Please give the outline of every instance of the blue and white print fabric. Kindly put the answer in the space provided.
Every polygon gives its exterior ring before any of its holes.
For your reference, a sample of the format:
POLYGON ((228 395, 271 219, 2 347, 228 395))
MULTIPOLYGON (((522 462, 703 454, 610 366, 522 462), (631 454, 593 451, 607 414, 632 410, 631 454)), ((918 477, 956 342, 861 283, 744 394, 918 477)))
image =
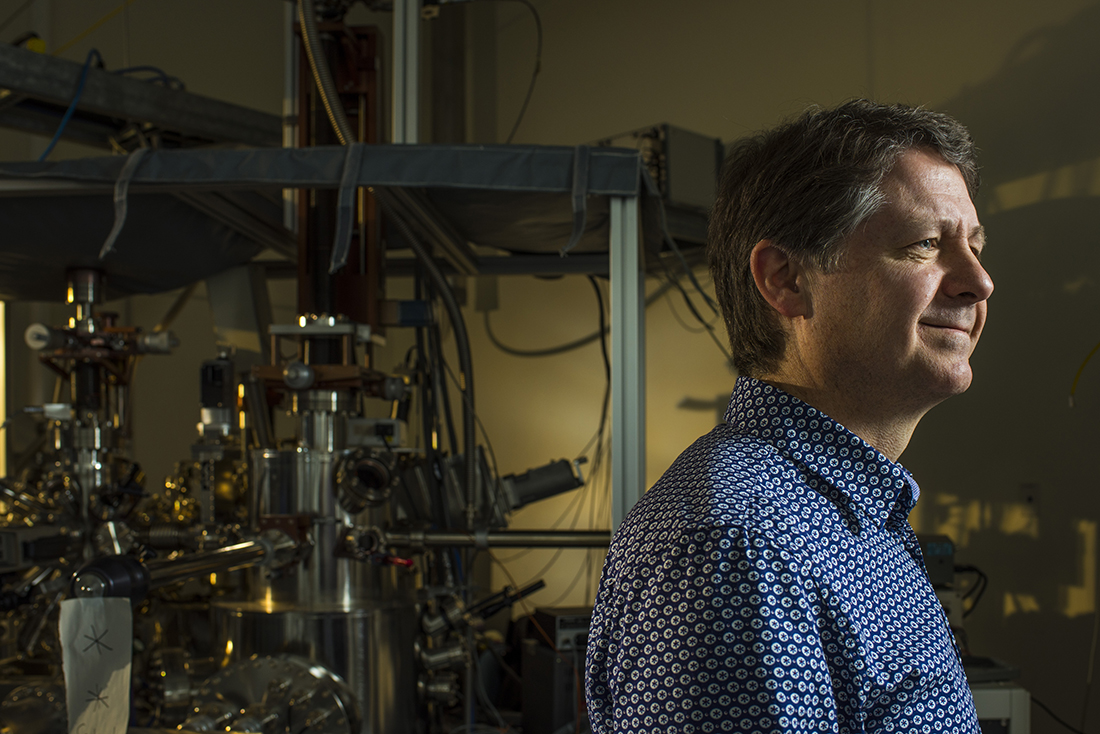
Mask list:
POLYGON ((972 699, 945 616, 927 579, 919 547, 907 519, 916 495, 908 472, 824 414, 769 384, 743 377, 738 379, 725 422, 687 449, 627 516, 616 534, 603 570, 588 642, 586 690, 593 731, 601 734, 726 732, 913 732, 977 734, 979 730, 972 699))

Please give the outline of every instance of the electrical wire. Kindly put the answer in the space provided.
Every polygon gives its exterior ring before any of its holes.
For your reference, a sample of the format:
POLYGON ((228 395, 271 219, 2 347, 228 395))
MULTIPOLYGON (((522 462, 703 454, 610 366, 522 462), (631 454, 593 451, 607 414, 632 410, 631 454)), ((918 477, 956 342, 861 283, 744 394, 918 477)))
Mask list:
MULTIPOLYGON (((605 327, 605 311, 603 299, 597 280, 593 277, 588 276, 597 296, 599 319, 599 328, 596 334, 601 342, 601 354, 604 362, 605 384, 599 425, 592 437, 577 455, 584 457, 595 442, 596 448, 589 473, 589 479, 582 490, 576 494, 551 525, 549 529, 556 529, 577 503, 581 503, 574 515, 574 527, 585 498, 590 500, 589 528, 596 526, 593 511, 598 496, 596 482, 601 473, 602 466, 601 459, 609 408, 610 388, 610 361, 606 341, 608 331, 605 327)), ((511 562, 530 554, 535 549, 524 549, 510 556, 506 560, 511 562)), ((586 551, 586 561, 590 563, 592 551, 586 551)), ((558 553, 551 560, 556 560, 558 553)), ((575 579, 570 589, 575 585, 575 579)))
POLYGON ((1086 723, 1089 706, 1091 698, 1097 646, 1097 640, 1100 635, 1100 612, 1094 610, 1094 621, 1090 646, 1089 658, 1087 670, 1085 690, 1083 698, 1080 728, 1084 731, 1086 723))
POLYGON ((1082 706, 1080 729, 1084 730, 1085 728, 1092 690, 1096 658, 1098 637, 1100 638, 1100 601, 1100 590, 1094 596, 1094 615, 1093 626, 1089 650, 1089 656, 1086 677, 1086 682, 1082 706))
MULTIPOLYGON (((733 357, 715 335, 715 327, 702 316, 696 308, 688 293, 683 287, 675 273, 664 263, 668 281, 680 292, 685 304, 694 318, 704 329, 726 359, 727 364, 733 365, 733 357)), ((713 303, 694 275, 681 255, 681 261, 690 280, 697 292, 703 296, 706 302, 717 315, 717 311, 713 303)))
POLYGON ((583 347, 599 339, 600 332, 595 332, 576 340, 552 347, 528 350, 511 347, 501 342, 492 329, 490 319, 490 312, 486 311, 484 315, 485 330, 490 341, 497 349, 512 356, 528 358, 536 358, 563 354, 583 347))
MULTIPOLYGON (((588 482, 576 493, 547 529, 555 531, 572 511, 573 515, 568 529, 575 529, 577 522, 584 507, 584 499, 591 499, 594 503, 597 490, 596 478, 601 475, 602 467, 601 461, 603 441, 601 441, 593 460, 588 482)), ((504 558, 506 562, 513 562, 540 549, 526 548, 504 558)), ((560 555, 564 548, 559 548, 539 573, 533 576, 532 580, 536 579, 549 569, 560 555)), ((590 527, 595 527, 594 523, 590 521, 590 527)), ((606 518, 609 524, 610 518, 606 518)))
MULTIPOLYGON (((449 391, 443 382, 442 371, 439 367, 443 363, 442 348, 442 338, 437 324, 433 324, 425 329, 427 336, 427 347, 432 368, 433 389, 439 404, 442 408, 443 424, 446 427, 451 454, 456 455, 460 453, 450 401, 449 391)), ((429 283, 426 287, 429 300, 434 300, 433 291, 429 283)), ((456 383, 460 391, 462 386, 456 383)))
MULTIPOLYGON (((492 330, 489 318, 490 311, 485 313, 485 328, 490 341, 497 349, 512 356, 528 358, 536 358, 563 354, 583 347, 601 338, 601 334, 609 334, 609 327, 605 326, 601 329, 575 340, 551 347, 534 349, 519 349, 502 343, 492 330)), ((673 287, 672 282, 666 281, 645 298, 644 304, 647 309, 659 300, 673 287)))
POLYGON ((988 576, 976 566, 969 564, 956 565, 954 569, 956 573, 973 573, 977 575, 976 579, 969 589, 962 595, 961 600, 964 604, 963 619, 971 614, 977 606, 986 590, 988 586, 989 582, 988 576), (965 602, 970 601, 969 607, 965 607, 965 602))
POLYGON ((701 286, 695 276, 693 270, 686 259, 678 245, 668 232, 666 226, 664 239, 673 251, 680 263, 684 272, 688 277, 696 291, 700 294, 708 306, 716 315, 720 313, 718 306, 715 302, 705 291, 701 286))
MULTIPOLYGON (((39 158, 40 162, 45 160, 59 141, 63 132, 70 121, 83 94, 86 84, 89 71, 93 60, 97 60, 102 67, 103 59, 97 49, 93 48, 89 52, 84 63, 75 93, 53 137, 39 158)), ((118 70, 111 73, 120 74, 141 71, 152 71, 158 74, 165 86, 180 89, 184 88, 183 82, 177 78, 169 76, 162 70, 156 67, 148 66, 142 66, 118 70)))
MULTIPOLYGON (((516 120, 504 144, 511 144, 524 117, 534 90, 536 81, 541 70, 541 62, 543 42, 543 32, 540 15, 534 5, 528 0, 492 0, 498 2, 502 1, 519 2, 526 6, 532 14, 535 23, 537 35, 535 64, 525 97, 516 120)), ((440 0, 440 4, 445 4, 471 1, 469 0, 440 0)))
POLYGON ((585 576, 592 558, 586 550, 586 559, 585 564, 581 565, 571 581, 564 591, 555 599, 545 606, 554 607, 560 605, 564 600, 568 598, 573 590, 579 582, 581 578, 585 576))
POLYGON ((529 0, 509 0, 507 1, 519 2, 526 6, 531 12, 535 22, 537 35, 535 64, 525 97, 516 120, 504 144, 511 144, 520 125, 523 120, 533 93, 536 81, 541 69, 541 61, 543 42, 543 31, 540 17, 538 11, 529 0))
POLYGON ((511 727, 506 723, 496 707, 489 698, 483 682, 481 678, 480 658, 477 654, 476 644, 471 650, 467 644, 467 640, 462 640, 467 649, 467 653, 473 662, 475 692, 479 700, 486 709, 493 715, 500 727, 500 731, 505 732, 512 731, 511 727))
MULTIPOLYGON (((533 612, 528 605, 525 597, 521 597, 517 600, 525 614, 534 625, 536 629, 551 648, 557 653, 558 652, 555 642, 538 621, 535 617, 533 612)), ((524 587, 516 583, 512 575, 507 568, 495 555, 490 548, 488 552, 490 559, 500 567, 514 588, 518 589, 524 587)))
POLYGON ((77 43, 85 38, 109 20, 116 16, 130 5, 137 0, 126 0, 114 10, 109 12, 77 35, 69 41, 54 49, 50 54, 56 57, 77 43))
POLYGON ((1055 720, 1056 722, 1075 734, 1085 734, 1085 732, 1081 729, 1076 728, 1065 721, 1060 717, 1047 705, 1032 695, 1030 700, 1055 720))
MULTIPOLYGON (((516 588, 521 588, 542 577, 557 561, 566 548, 562 547, 556 550, 549 560, 539 571, 534 574, 523 584, 516 588)), ((569 530, 575 529, 584 506, 583 502, 576 503, 583 495, 579 491, 570 506, 577 503, 577 506, 570 521, 569 530)), ((521 554, 517 554, 507 560, 513 561, 521 557, 521 554)))
POLYGON ((36 1, 34 0, 27 0, 22 5, 1 22, 0 20, 0 34, 4 31, 23 13, 36 1))
MULTIPOLYGON (((501 512, 501 517, 504 514, 499 480, 500 474, 495 453, 488 433, 478 414, 470 406, 469 408, 473 413, 477 425, 485 441, 493 472, 492 483, 494 494, 493 500, 495 508, 501 512)), ((442 358, 441 362, 448 376, 465 398, 465 394, 461 390, 457 377, 446 360, 442 358)))
MULTIPOLYGON (((382 189, 375 189, 375 198, 389 214, 389 222, 395 226, 403 237, 407 245, 414 253, 432 282, 436 294, 443 303, 452 327, 459 361, 460 387, 464 395, 463 434, 466 456, 476 458, 476 427, 472 409, 475 404, 472 359, 468 334, 461 310, 446 278, 433 259, 430 253, 415 235, 405 221, 394 213, 392 194, 382 189)), ((471 525, 476 486, 476 464, 471 460, 466 462, 464 487, 466 495, 467 526, 471 525)), ((311 0, 300 0, 300 8, 308 4, 312 5, 311 0)))
POLYGON ((1074 398, 1078 383, 1085 368, 1089 362, 1100 348, 1100 342, 1098 342, 1087 355, 1078 369, 1072 382, 1069 397, 1069 407, 1074 408, 1074 398))
POLYGON ((84 90, 89 70, 94 59, 98 59, 102 64, 102 58, 97 49, 92 48, 89 52, 84 63, 76 90, 69 106, 64 114, 58 127, 53 137, 39 158, 40 163, 46 159, 60 139, 63 132, 73 115, 84 90))
POLYGON ((668 297, 664 299, 667 304, 670 312, 674 319, 680 326, 684 330, 692 334, 701 334, 706 331, 706 327, 694 327, 685 321, 677 309, 672 298, 668 297))

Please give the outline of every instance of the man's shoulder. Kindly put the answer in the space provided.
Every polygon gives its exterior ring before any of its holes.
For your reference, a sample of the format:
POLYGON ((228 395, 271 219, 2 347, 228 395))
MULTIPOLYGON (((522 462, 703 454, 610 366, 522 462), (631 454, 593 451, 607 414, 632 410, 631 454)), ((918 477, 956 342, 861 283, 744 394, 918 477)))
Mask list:
POLYGON ((624 522, 624 531, 648 535, 655 531, 674 532, 705 527, 724 526, 754 529, 763 521, 787 514, 804 497, 797 468, 770 443, 757 437, 738 432, 728 424, 723 424, 697 440, 681 454, 631 511, 624 522))
POLYGON ((716 490, 728 489, 749 490, 769 487, 778 481, 776 474, 792 466, 770 442, 755 436, 739 432, 729 424, 722 424, 698 439, 679 456, 650 491, 674 492, 677 487, 701 487, 716 490))

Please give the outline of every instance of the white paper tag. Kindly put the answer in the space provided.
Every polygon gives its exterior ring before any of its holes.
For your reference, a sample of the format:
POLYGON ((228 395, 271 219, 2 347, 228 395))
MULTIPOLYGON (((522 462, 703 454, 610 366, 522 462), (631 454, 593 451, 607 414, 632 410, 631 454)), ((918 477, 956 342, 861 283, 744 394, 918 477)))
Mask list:
POLYGON ((129 718, 130 700, 130 675, 132 656, 132 614, 130 600, 126 598, 82 598, 62 601, 60 612, 60 632, 70 734, 125 734, 129 718))

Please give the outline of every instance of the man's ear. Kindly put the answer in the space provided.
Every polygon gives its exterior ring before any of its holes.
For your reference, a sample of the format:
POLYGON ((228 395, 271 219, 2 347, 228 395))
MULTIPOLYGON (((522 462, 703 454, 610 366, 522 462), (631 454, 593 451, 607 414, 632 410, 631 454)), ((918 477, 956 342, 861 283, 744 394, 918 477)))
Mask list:
POLYGON ((812 315, 812 305, 807 287, 806 270, 771 240, 761 240, 754 247, 750 257, 750 267, 756 285, 763 298, 782 316, 787 318, 806 317, 812 315))

